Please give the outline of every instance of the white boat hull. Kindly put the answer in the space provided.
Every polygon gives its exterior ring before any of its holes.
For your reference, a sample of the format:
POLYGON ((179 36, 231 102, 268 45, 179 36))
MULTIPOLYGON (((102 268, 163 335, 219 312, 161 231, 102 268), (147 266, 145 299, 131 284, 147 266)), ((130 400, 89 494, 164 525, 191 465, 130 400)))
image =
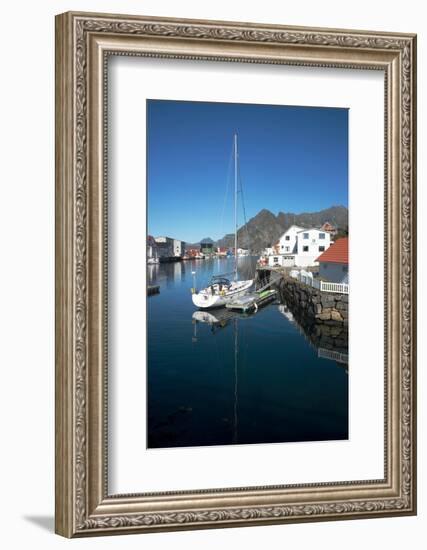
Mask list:
POLYGON ((224 292, 213 292, 209 287, 193 294, 192 297, 193 304, 200 309, 206 309, 224 307, 230 301, 243 294, 249 290, 253 283, 253 279, 250 280, 234 282, 228 291, 224 292))

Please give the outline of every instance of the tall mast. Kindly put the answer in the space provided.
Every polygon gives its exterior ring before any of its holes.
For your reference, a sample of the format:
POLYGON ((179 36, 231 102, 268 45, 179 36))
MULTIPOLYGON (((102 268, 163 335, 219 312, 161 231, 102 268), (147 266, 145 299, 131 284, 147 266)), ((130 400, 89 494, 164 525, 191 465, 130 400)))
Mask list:
POLYGON ((237 282, 237 264, 238 260, 237 245, 237 223, 238 225, 237 216, 237 177, 238 163, 237 158, 238 154, 237 145, 237 131, 234 135, 234 206, 235 228, 235 261, 234 278, 237 282))

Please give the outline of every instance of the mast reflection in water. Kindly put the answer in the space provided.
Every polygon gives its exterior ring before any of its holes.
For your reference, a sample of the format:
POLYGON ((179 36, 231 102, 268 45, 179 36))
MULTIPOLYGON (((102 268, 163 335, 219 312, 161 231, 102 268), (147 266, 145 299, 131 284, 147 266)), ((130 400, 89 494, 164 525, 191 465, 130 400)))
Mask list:
MULTIPOLYGON (((231 259, 214 259, 148 266, 149 284, 161 285, 160 294, 148 298, 148 355, 147 388, 148 448, 334 440, 348 439, 348 402, 347 331, 339 327, 301 326, 283 303, 273 302, 253 315, 238 315, 223 308, 206 311, 196 311, 191 301, 192 271, 196 271, 199 286, 213 274, 230 271, 231 259)), ((239 269, 244 277, 254 266, 255 258, 243 257, 239 261, 239 269)))

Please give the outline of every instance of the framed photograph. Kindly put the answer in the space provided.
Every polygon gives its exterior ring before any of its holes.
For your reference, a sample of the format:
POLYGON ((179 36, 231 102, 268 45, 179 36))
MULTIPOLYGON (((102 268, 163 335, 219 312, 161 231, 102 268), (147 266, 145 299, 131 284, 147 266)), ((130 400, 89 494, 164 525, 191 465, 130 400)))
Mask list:
POLYGON ((406 515, 416 514, 416 232, 416 36, 409 34, 325 29, 68 12, 56 17, 56 533, 68 537, 406 515))

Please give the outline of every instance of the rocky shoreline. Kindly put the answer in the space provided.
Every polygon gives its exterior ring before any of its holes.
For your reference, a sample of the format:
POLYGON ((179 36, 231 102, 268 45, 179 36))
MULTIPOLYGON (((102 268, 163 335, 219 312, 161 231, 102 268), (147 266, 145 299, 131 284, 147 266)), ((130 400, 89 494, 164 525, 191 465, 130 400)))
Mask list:
POLYGON ((348 295, 344 294, 332 293, 324 292, 300 282, 286 275, 279 281, 278 286, 282 299, 288 306, 299 318, 308 322, 322 323, 328 325, 336 325, 348 327, 348 295))

